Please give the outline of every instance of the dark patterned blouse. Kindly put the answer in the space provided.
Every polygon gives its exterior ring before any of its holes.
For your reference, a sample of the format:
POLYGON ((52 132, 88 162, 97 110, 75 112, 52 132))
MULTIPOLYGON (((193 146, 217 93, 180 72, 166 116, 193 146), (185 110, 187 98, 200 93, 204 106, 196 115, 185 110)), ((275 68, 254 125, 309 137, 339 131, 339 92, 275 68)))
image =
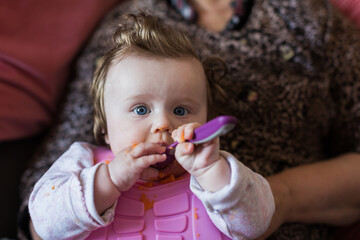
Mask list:
MULTIPOLYGON (((98 59, 107 49, 108 38, 117 26, 120 15, 141 9, 145 9, 167 23, 186 31, 193 39, 201 56, 216 55, 220 56, 228 63, 229 75, 219 83, 228 93, 228 100, 220 106, 227 114, 235 115, 240 120, 236 130, 222 138, 222 148, 232 153, 241 161, 255 171, 265 176, 271 175, 292 167, 326 159, 350 151, 360 152, 360 35, 350 23, 334 10, 327 0, 258 0, 254 2, 251 12, 246 21, 240 29, 226 30, 220 33, 209 32, 193 23, 189 22, 165 0, 139 0, 123 3, 112 11, 98 28, 77 62, 77 74, 71 83, 58 122, 38 157, 38 161, 34 168, 27 171, 23 178, 23 193, 22 218, 26 224, 27 199, 34 184, 56 159, 75 141, 83 141, 94 142, 92 131, 92 109, 89 93, 89 87, 94 67, 98 59)), ((314 240, 323 239, 332 239, 331 229, 323 225, 284 224, 270 239, 314 240)))

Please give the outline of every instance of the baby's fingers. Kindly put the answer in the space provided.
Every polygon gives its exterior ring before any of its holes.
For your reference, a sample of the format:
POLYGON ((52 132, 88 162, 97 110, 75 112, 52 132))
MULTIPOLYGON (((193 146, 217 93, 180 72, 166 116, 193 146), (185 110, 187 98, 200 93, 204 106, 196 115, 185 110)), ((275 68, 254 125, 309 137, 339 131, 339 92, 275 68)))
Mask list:
POLYGON ((132 148, 130 153, 132 157, 137 159, 136 160, 135 165, 141 168, 146 168, 151 165, 164 161, 166 159, 166 155, 164 154, 165 150, 165 147, 155 143, 142 143, 132 148))
POLYGON ((159 162, 165 161, 166 157, 166 155, 164 154, 154 154, 152 155, 146 155, 141 157, 137 159, 135 164, 139 167, 143 169, 144 169, 159 162))
POLYGON ((138 158, 147 155, 158 154, 162 154, 164 153, 166 149, 165 147, 155 143, 142 143, 131 147, 131 149, 129 149, 129 151, 134 158, 138 158))
POLYGON ((178 157, 179 157, 193 153, 193 152, 195 148, 194 144, 189 142, 183 142, 185 143, 181 143, 177 146, 176 151, 177 155, 178 153, 178 157))
POLYGON ((191 140, 194 136, 194 130, 200 126, 202 125, 198 123, 189 123, 191 124, 186 124, 181 126, 177 129, 172 132, 172 137, 174 140, 180 142, 178 143, 184 142, 187 140, 191 140))

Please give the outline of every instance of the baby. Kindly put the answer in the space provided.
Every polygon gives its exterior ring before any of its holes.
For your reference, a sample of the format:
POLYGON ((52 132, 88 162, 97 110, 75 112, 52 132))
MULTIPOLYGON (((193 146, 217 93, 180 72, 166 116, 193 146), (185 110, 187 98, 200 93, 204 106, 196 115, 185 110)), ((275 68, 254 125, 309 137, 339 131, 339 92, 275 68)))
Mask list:
POLYGON ((146 13, 135 15, 128 15, 114 35, 114 43, 112 48, 101 60, 94 75, 92 90, 94 105, 94 131, 96 140, 101 144, 109 146, 115 158, 109 163, 95 163, 93 152, 96 147, 90 144, 82 142, 74 143, 53 165, 36 184, 29 200, 29 212, 36 231, 43 239, 85 239, 92 231, 112 223, 118 198, 138 181, 157 181, 171 174, 177 177, 187 172, 191 175, 190 189, 206 207, 208 214, 219 230, 233 239, 253 239, 261 235, 269 226, 274 210, 274 202, 271 190, 266 180, 246 167, 229 153, 220 150, 218 138, 206 143, 195 145, 185 140, 193 139, 194 129, 207 122, 208 106, 214 96, 216 89, 211 69, 199 59, 187 35, 180 31, 164 24, 146 13), (176 159, 164 168, 158 169, 156 164, 166 161, 165 148, 175 140, 179 142, 175 150, 176 159))

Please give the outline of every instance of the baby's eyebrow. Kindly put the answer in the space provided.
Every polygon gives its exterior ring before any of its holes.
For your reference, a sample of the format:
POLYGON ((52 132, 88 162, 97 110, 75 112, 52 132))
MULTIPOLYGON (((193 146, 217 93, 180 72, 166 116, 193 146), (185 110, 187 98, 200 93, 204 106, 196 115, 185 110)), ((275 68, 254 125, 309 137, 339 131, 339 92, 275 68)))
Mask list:
POLYGON ((141 93, 143 94, 132 95, 125 98, 124 97, 124 101, 131 101, 135 100, 148 99, 153 96, 152 94, 148 93, 141 93))
POLYGON ((179 105, 198 105, 200 104, 198 100, 194 98, 184 98, 178 101, 179 103, 179 105))

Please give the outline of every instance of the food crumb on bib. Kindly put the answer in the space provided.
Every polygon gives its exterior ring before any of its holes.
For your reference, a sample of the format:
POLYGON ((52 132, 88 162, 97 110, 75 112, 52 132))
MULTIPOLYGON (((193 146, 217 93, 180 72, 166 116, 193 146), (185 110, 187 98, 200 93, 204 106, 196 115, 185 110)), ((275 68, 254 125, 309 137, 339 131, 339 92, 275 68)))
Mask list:
POLYGON ((146 211, 152 208, 153 208, 154 202, 155 202, 154 200, 150 200, 146 195, 145 193, 142 193, 140 197, 140 201, 144 204, 144 210, 146 211))

